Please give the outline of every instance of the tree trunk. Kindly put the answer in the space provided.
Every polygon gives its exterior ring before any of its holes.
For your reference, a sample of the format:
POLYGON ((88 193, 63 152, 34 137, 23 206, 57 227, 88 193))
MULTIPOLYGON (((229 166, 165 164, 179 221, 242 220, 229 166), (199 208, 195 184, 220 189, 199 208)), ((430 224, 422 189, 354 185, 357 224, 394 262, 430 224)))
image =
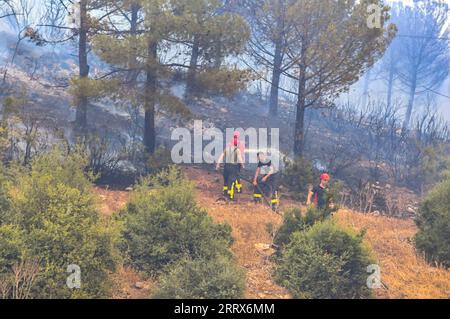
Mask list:
MULTIPOLYGON (((79 75, 80 79, 87 79, 89 74, 89 69, 87 51, 87 35, 88 31, 87 18, 87 0, 80 0, 80 17, 79 40, 79 46, 78 50, 79 60, 79 75)), ((76 130, 83 135, 86 131, 87 125, 87 116, 88 98, 82 94, 84 92, 78 92, 79 94, 78 104, 76 110, 76 130)))
MULTIPOLYGON (((294 138, 294 155, 297 159, 303 157, 305 138, 304 125, 306 105, 306 73, 306 68, 304 67, 301 66, 299 81, 297 104, 296 105, 296 120, 294 138)), ((306 64, 302 63, 303 66, 306 64)))
POLYGON ((279 87, 281 74, 282 58, 282 45, 281 41, 277 41, 275 49, 274 63, 271 84, 271 89, 269 101, 269 114, 275 116, 276 116, 278 112, 278 107, 279 87))
POLYGON ((152 154, 154 153, 156 144, 155 117, 155 109, 157 90, 157 69, 156 65, 157 61, 157 43, 150 42, 148 50, 148 64, 146 73, 145 94, 144 108, 145 114, 144 132, 144 136, 143 140, 145 149, 147 153, 152 154))
POLYGON ((389 71, 388 82, 387 89, 388 87, 387 98, 387 109, 390 110, 392 105, 392 96, 394 80, 395 64, 394 59, 394 55, 392 50, 391 49, 390 56, 390 66, 389 71))
POLYGON ((387 101, 387 109, 390 110, 392 105, 392 94, 393 88, 394 76, 392 68, 391 67, 389 74, 388 84, 387 101))
MULTIPOLYGON (((131 60, 129 62, 129 66, 131 70, 128 75, 127 77, 127 81, 131 83, 135 83, 139 74, 139 72, 137 69, 137 58, 138 54, 137 51, 138 51, 136 46, 135 46, 131 48, 133 52, 131 56, 132 56, 131 60)), ((137 34, 138 20, 138 15, 140 8, 140 7, 137 3, 133 3, 131 6, 131 11, 130 30, 130 34, 134 39, 135 44, 137 41, 137 39, 135 39, 137 34)))
POLYGON ((367 104, 369 93, 369 89, 371 73, 371 69, 369 69, 366 74, 364 78, 363 98, 362 102, 362 106, 366 108, 367 104))
POLYGON ((218 42, 216 45, 217 45, 215 54, 213 67, 216 69, 218 69, 221 67, 223 60, 222 52, 221 43, 218 42))
POLYGON ((140 7, 139 6, 137 3, 133 3, 131 6, 131 15, 130 28, 131 34, 135 35, 137 30, 138 15, 140 7))
POLYGON ((304 97, 299 96, 297 104, 296 125, 295 125, 294 148, 294 156, 299 158, 303 157, 304 147, 304 142, 305 144, 304 137, 305 137, 304 132, 305 109, 305 101, 304 97))
POLYGON ((410 90, 410 94, 406 112, 404 121, 403 126, 403 131, 405 131, 409 126, 411 119, 412 112, 414 104, 415 99, 416 89, 417 84, 416 81, 416 77, 414 77, 412 82, 410 90))
POLYGON ((197 65, 198 64, 199 52, 199 44, 197 38, 195 38, 193 44, 190 62, 189 68, 186 85, 186 99, 189 99, 197 93, 196 90, 197 65))

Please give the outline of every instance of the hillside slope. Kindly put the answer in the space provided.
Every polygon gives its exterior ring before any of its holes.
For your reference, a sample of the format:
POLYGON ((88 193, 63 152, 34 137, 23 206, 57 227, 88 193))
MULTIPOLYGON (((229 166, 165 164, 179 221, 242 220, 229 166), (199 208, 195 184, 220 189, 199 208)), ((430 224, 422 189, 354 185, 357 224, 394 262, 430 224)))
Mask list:
POLYGON ((434 267, 426 263, 424 259, 416 253, 412 240, 417 230, 413 220, 406 220, 358 213, 346 210, 341 210, 334 216, 339 222, 358 231, 364 229, 366 230, 365 240, 372 249, 381 269, 381 279, 384 287, 376 291, 377 297, 384 298, 450 298, 450 270, 434 267))
MULTIPOLYGON (((413 221, 358 213, 347 210, 341 210, 333 217, 340 223, 357 231, 366 230, 366 242, 371 248, 381 268, 383 288, 376 290, 375 294, 377 298, 450 298, 450 271, 434 267, 426 263, 422 257, 417 255, 411 240, 417 230, 413 221)), ((272 239, 268 231, 268 225, 272 225, 275 230, 282 222, 282 217, 274 213, 269 209, 261 205, 254 205, 251 201, 251 194, 247 184, 238 203, 234 204, 221 204, 215 200, 219 197, 222 186, 222 180, 219 173, 214 173, 199 168, 191 167, 185 169, 186 176, 195 183, 197 192, 197 199, 200 206, 204 207, 216 222, 228 222, 232 227, 235 240, 232 250, 241 266, 247 270, 246 298, 290 298, 289 293, 283 288, 274 283, 271 275, 273 266, 269 258, 272 251, 269 247, 272 239)), ((115 298, 140 298, 150 295, 151 281, 146 281, 129 269, 121 269, 121 275, 116 276, 119 290, 115 294, 115 298), (136 281, 143 281, 146 288, 135 288, 136 281)), ((101 212, 106 215, 110 215, 126 204, 128 196, 126 192, 97 189, 101 202, 101 212)))

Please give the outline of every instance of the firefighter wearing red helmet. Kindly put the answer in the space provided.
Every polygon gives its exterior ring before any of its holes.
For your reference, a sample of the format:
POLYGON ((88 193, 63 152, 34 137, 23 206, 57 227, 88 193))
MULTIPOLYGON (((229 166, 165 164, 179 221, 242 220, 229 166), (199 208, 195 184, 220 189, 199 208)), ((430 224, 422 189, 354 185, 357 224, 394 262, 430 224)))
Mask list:
POLYGON ((223 177, 224 179, 224 188, 223 190, 225 198, 227 198, 233 201, 236 199, 235 194, 241 192, 241 187, 239 175, 241 168, 244 168, 244 146, 239 139, 240 135, 237 130, 233 135, 233 139, 227 146, 217 161, 216 166, 216 170, 219 170, 221 163, 224 163, 223 177))
POLYGON ((317 208, 320 209, 324 208, 328 206, 328 195, 330 176, 328 173, 324 173, 320 175, 320 184, 312 189, 309 193, 308 196, 307 201, 307 205, 313 205, 317 208))

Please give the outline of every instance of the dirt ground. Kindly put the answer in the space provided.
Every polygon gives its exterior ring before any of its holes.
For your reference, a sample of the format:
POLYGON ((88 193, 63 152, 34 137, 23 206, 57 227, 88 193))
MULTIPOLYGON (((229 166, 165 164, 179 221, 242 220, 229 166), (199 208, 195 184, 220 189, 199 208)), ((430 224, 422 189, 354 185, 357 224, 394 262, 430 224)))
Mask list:
POLYGON ((96 187, 95 191, 98 196, 100 200, 100 205, 99 209, 101 213, 106 216, 111 216, 115 212, 117 212, 125 206, 129 198, 130 193, 126 191, 114 190, 109 190, 111 189, 96 187))
MULTIPOLYGON (((186 176, 195 183, 198 203, 205 208, 216 222, 226 222, 231 225, 235 242, 232 249, 240 266, 246 270, 247 278, 245 297, 258 299, 271 298, 291 298, 287 291, 273 282, 272 275, 273 265, 270 260, 272 238, 268 228, 277 229, 282 222, 282 217, 263 205, 252 204, 250 186, 244 182, 244 191, 237 204, 228 204, 218 201, 222 187, 222 180, 220 174, 195 167, 184 168, 186 176)), ((417 231, 413 220, 391 218, 342 210, 333 217, 340 223, 357 231, 366 230, 365 240, 373 252, 381 269, 383 287, 375 291, 376 298, 450 298, 450 270, 434 267, 426 263, 422 257, 416 254, 412 241, 413 236, 417 231)), ((153 283, 129 268, 122 268, 113 276, 116 284, 114 298, 149 298, 153 283)), ((97 188, 96 191, 100 199, 100 210, 102 214, 109 216, 124 206, 129 198, 129 192, 97 188)), ((284 201, 284 205, 291 205, 296 203, 284 201)))

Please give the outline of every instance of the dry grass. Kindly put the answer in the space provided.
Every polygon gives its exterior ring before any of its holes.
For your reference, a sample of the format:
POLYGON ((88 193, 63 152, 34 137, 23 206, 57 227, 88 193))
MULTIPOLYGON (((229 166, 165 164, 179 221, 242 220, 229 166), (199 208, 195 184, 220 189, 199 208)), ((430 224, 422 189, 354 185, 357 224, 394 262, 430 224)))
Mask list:
POLYGON ((146 299, 150 298, 151 294, 151 290, 155 283, 151 280, 144 280, 141 275, 131 268, 127 267, 120 267, 112 276, 112 280, 114 284, 112 299, 146 299), (138 283, 138 286, 135 285, 138 283))
POLYGON ((426 263, 422 257, 417 255, 412 242, 412 239, 417 230, 413 221, 358 213, 346 210, 342 210, 335 215, 336 220, 344 225, 348 226, 358 231, 366 228, 366 235, 365 239, 367 243, 372 249, 379 263, 381 270, 382 281, 385 287, 376 291, 377 298, 450 298, 450 271, 445 269, 434 267, 426 263))
POLYGON ((100 213, 106 216, 111 216, 113 213, 118 211, 123 208, 126 204, 129 198, 130 193, 125 191, 109 190, 104 188, 96 187, 95 192, 99 199, 99 209, 100 213))

